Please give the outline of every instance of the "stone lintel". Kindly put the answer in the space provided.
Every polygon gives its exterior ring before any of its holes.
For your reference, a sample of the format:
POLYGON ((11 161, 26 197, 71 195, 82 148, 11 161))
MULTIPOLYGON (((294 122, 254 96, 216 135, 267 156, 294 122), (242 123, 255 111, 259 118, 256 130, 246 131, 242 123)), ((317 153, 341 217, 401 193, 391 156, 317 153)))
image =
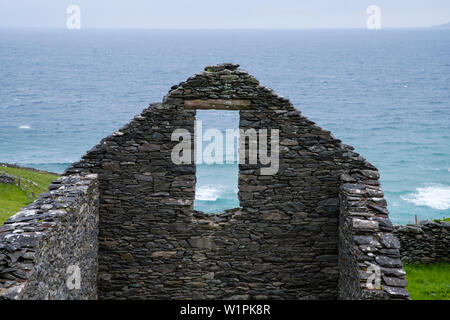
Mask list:
POLYGON ((205 100, 199 99, 194 100, 184 100, 184 109, 205 109, 228 110, 237 110, 248 109, 251 104, 251 100, 242 100, 234 99, 230 100, 220 99, 209 99, 205 100))

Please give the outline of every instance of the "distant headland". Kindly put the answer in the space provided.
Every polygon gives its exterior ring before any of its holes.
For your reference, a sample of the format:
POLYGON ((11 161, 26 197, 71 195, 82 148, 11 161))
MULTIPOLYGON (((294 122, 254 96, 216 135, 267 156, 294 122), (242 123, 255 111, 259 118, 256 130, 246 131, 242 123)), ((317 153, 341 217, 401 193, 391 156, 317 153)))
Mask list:
POLYGON ((437 25, 436 26, 432 26, 432 28, 439 29, 450 29, 450 21, 449 23, 437 25))

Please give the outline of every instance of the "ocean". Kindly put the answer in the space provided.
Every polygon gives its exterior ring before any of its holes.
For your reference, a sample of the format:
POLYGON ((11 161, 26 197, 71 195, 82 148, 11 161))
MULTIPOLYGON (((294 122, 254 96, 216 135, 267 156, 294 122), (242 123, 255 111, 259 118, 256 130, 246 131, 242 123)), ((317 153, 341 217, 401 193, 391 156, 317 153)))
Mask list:
MULTIPOLYGON (((201 71, 205 66, 225 62, 238 63, 262 83, 288 99, 307 117, 355 149, 380 170, 382 184, 389 206, 391 221, 403 224, 413 222, 415 214, 420 219, 450 218, 450 30, 426 29, 264 31, 235 30, 211 31, 92 30, 0 29, 0 162, 14 163, 56 172, 61 172, 107 135, 120 128, 150 103, 160 101, 172 86, 201 71)), ((237 206, 237 164, 211 165, 198 165, 195 208, 212 213, 237 206)), ((238 116, 231 114, 224 116, 217 110, 197 115, 203 122, 220 129, 236 127, 238 116)))

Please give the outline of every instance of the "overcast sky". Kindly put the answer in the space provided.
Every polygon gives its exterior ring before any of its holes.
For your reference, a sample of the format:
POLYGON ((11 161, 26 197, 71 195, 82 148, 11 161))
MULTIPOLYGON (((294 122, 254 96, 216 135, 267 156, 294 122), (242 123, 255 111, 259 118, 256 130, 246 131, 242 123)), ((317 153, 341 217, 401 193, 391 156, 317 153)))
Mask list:
POLYGON ((426 27, 450 22, 450 0, 308 0, 162 0, 158 1, 148 0, 0 0, 0 28, 19 27, 38 27, 65 28, 68 15, 65 11, 70 4, 78 5, 81 10, 81 28, 146 28, 195 29, 213 28, 228 29, 232 28, 245 29, 291 29, 314 28, 365 28, 367 18, 366 10, 369 5, 378 5, 381 9, 381 19, 382 27, 426 27))

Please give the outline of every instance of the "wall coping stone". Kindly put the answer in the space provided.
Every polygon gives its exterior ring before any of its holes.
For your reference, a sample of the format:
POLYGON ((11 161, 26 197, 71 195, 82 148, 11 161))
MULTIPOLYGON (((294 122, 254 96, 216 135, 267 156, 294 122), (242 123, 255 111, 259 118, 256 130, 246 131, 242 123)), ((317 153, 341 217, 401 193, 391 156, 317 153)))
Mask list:
POLYGON ((23 298, 30 280, 35 272, 36 258, 39 254, 43 243, 49 240, 61 224, 74 223, 73 215, 78 214, 75 209, 81 204, 83 205, 94 187, 98 188, 97 174, 76 174, 62 177, 53 182, 51 191, 41 194, 38 199, 31 204, 23 208, 17 213, 9 218, 0 228, 0 299, 19 299, 23 298))

